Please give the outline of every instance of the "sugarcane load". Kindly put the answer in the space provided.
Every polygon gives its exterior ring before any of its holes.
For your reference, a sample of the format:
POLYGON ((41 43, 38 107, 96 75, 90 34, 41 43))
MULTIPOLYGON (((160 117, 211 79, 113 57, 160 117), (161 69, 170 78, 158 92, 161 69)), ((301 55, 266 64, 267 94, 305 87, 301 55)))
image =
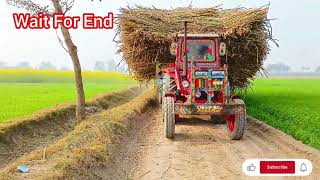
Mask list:
POLYGON ((269 50, 268 40, 272 40, 271 27, 267 15, 267 7, 252 9, 237 8, 224 10, 216 7, 203 9, 191 8, 180 8, 172 10, 166 10, 139 7, 131 9, 121 9, 121 13, 117 20, 119 29, 120 45, 119 51, 123 53, 124 60, 128 65, 130 71, 138 81, 147 81, 156 78, 159 92, 159 99, 162 104, 165 135, 169 138, 174 138, 175 121, 179 119, 179 115, 210 115, 213 121, 226 121, 229 139, 237 140, 242 138, 246 122, 245 103, 232 93, 234 89, 247 87, 258 71, 262 69, 263 62, 269 50))

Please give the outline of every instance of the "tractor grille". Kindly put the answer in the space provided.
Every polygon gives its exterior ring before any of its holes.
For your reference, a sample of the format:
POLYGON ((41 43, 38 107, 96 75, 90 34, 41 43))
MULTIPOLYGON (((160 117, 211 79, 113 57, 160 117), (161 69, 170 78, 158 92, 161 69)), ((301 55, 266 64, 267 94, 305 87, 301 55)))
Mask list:
POLYGON ((205 71, 201 70, 202 71, 196 71, 194 74, 194 93, 195 97, 194 98, 195 102, 200 104, 207 103, 221 103, 223 102, 224 90, 224 71, 213 71, 209 70, 205 71))
POLYGON ((207 99, 208 94, 207 93, 207 79, 203 78, 198 78, 196 79, 195 80, 196 95, 195 100, 197 100, 206 101, 207 99))

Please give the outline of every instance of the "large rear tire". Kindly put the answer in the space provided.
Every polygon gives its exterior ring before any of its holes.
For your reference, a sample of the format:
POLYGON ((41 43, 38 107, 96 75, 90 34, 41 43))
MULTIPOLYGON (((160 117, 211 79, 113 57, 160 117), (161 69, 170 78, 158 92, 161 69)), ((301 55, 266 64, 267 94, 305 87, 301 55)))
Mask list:
MULTIPOLYGON (((231 140, 238 140, 242 139, 245 130, 246 122, 246 115, 245 106, 243 106, 244 109, 235 113, 234 115, 226 115, 225 118, 227 122, 227 131, 229 136, 231 140)), ((240 99, 235 99, 235 104, 244 105, 244 102, 240 99)))
POLYGON ((174 98, 172 97, 164 97, 163 100, 163 116, 164 126, 165 136, 168 138, 172 138, 174 137, 175 129, 175 120, 174 103, 174 98))

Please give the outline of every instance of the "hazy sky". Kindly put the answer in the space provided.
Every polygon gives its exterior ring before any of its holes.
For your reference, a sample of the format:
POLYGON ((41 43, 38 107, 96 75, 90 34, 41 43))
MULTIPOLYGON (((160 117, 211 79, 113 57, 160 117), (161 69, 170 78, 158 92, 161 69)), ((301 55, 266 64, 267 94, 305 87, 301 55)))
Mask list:
MULTIPOLYGON (((241 0, 193 0, 192 6, 197 7, 208 7, 222 4, 223 8, 230 8, 238 6, 251 7, 259 7, 270 3, 269 18, 278 18, 272 22, 274 35, 279 41, 280 47, 278 48, 271 43, 271 51, 266 64, 282 62, 294 67, 307 66, 313 68, 320 65, 320 50, 319 46, 320 36, 320 1, 316 0, 307 0, 303 1, 295 0, 261 0, 257 1, 241 0)), ((16 30, 13 23, 12 13, 19 12, 23 12, 23 10, 12 7, 6 4, 5 0, 0 0, 0 61, 6 62, 10 65, 14 65, 19 62, 24 61, 30 61, 33 66, 37 66, 41 61, 50 61, 54 63, 59 67, 71 67, 71 61, 66 53, 61 47, 57 40, 55 30, 16 30)), ((113 59, 119 62, 120 56, 115 54, 116 46, 112 41, 115 34, 115 30, 85 30, 79 29, 70 31, 79 51, 80 60, 84 69, 92 69, 96 60, 101 60, 107 61, 113 59)), ((111 11, 117 13, 119 8, 130 5, 154 6, 160 8, 172 8, 190 5, 190 0, 163 0, 159 1, 151 0, 138 0, 128 1, 122 0, 114 1, 102 0, 102 3, 97 0, 76 0, 76 3, 69 15, 81 15, 86 12, 93 12, 98 15, 106 15, 106 13, 111 11)), ((33 0, 39 2, 52 1, 48 0, 33 0)))

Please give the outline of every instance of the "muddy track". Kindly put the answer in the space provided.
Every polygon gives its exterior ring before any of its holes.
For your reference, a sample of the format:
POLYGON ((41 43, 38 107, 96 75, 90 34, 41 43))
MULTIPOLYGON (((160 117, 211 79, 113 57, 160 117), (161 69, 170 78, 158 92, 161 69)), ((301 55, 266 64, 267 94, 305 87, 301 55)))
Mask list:
POLYGON ((172 140, 166 139, 163 134, 163 126, 159 109, 156 111, 147 115, 147 118, 139 121, 136 126, 123 141, 124 147, 118 152, 114 156, 112 163, 104 169, 99 168, 94 173, 102 179, 209 179, 301 179, 303 178, 289 177, 276 178, 274 177, 265 178, 267 177, 246 177, 242 171, 241 167, 244 160, 254 158, 302 158, 310 159, 313 163, 314 168, 311 176, 302 179, 320 179, 320 155, 319 151, 302 144, 289 136, 273 128, 248 117, 248 122, 245 134, 243 140, 237 141, 230 141, 226 134, 225 125, 215 125, 210 122, 207 117, 187 117, 180 120, 176 127, 176 137, 172 140))
MULTIPOLYGON (((65 115, 59 118, 48 119, 42 120, 32 122, 27 125, 22 125, 17 128, 15 128, 4 136, 5 137, 0 137, 0 169, 3 168, 10 163, 13 162, 20 157, 38 148, 44 148, 60 139, 65 136, 74 129, 77 124, 75 117, 73 109, 72 112, 65 115)), ((100 110, 103 110, 118 106, 124 103, 128 102, 140 94, 142 91, 139 87, 134 87, 127 90, 117 92, 106 95, 103 95, 92 100, 89 104, 92 105, 99 106, 100 110)))

